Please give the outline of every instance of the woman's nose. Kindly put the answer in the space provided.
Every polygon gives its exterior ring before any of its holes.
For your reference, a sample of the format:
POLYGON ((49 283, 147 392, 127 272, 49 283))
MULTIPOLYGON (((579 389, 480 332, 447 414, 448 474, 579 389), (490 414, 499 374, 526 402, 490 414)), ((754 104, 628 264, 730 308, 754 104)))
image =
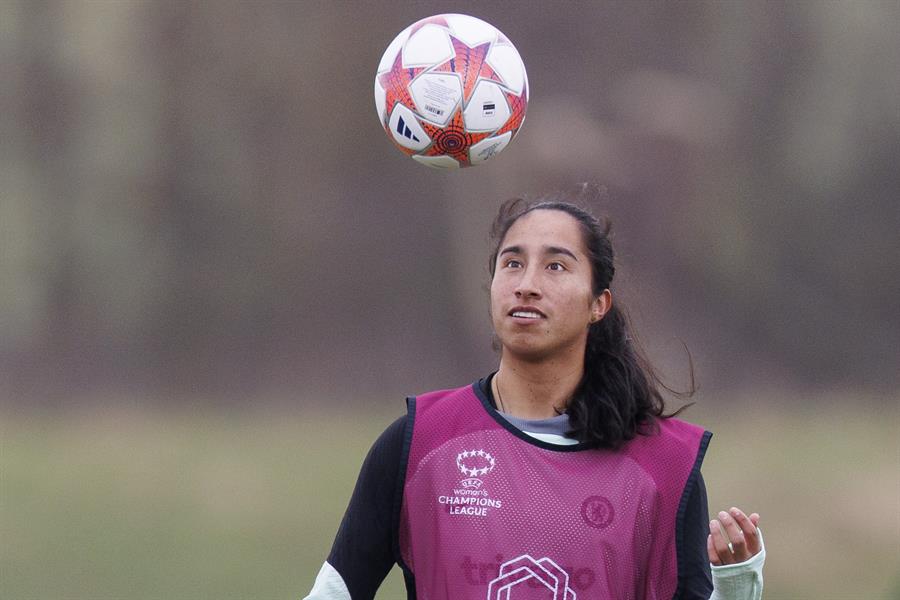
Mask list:
POLYGON ((541 293, 540 288, 533 273, 530 269, 527 269, 518 283, 515 290, 516 297, 540 297, 541 293))

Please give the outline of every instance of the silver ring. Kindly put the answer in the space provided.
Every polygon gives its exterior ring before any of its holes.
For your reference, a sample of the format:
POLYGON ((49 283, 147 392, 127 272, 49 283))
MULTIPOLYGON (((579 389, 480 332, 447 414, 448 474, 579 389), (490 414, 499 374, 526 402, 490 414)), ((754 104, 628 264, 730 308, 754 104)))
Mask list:
POLYGON ((727 545, 729 550, 733 555, 734 553, 734 548, 732 543, 730 541, 727 545))

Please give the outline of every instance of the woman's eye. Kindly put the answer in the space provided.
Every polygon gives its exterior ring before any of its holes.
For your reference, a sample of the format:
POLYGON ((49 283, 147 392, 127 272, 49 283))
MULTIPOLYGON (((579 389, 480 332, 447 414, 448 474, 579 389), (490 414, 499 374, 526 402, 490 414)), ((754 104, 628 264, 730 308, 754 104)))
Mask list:
POLYGON ((517 268, 521 266, 521 264, 518 260, 512 259, 510 259, 506 261, 505 266, 508 268, 517 268))
POLYGON ((552 262, 546 267, 550 270, 555 271, 560 271, 565 270, 564 264, 563 266, 562 263, 556 262, 552 262))

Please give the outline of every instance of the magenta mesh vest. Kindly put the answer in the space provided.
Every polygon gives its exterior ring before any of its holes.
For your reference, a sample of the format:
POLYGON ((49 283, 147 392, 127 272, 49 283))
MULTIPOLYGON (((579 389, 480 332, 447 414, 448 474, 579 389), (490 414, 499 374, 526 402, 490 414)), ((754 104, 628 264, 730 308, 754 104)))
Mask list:
POLYGON ((414 579, 416 600, 518 600, 671 599, 677 592, 676 536, 680 536, 680 516, 687 501, 686 482, 699 468, 710 434, 697 427, 675 419, 659 420, 659 434, 637 436, 618 451, 554 445, 535 440, 506 423, 476 392, 473 385, 458 389, 434 392, 409 400, 405 479, 398 526, 399 561, 409 584, 414 579))

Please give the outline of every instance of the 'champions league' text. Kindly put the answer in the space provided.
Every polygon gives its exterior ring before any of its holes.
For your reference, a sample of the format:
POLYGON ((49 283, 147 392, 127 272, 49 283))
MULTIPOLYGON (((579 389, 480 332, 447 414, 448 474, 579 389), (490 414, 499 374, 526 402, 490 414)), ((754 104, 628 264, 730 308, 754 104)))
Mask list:
POLYGON ((487 498, 487 492, 484 490, 477 490, 455 489, 453 496, 438 496, 438 502, 443 505, 446 505, 449 513, 453 515, 460 514, 474 516, 486 516, 490 508, 502 508, 502 500, 487 498))

